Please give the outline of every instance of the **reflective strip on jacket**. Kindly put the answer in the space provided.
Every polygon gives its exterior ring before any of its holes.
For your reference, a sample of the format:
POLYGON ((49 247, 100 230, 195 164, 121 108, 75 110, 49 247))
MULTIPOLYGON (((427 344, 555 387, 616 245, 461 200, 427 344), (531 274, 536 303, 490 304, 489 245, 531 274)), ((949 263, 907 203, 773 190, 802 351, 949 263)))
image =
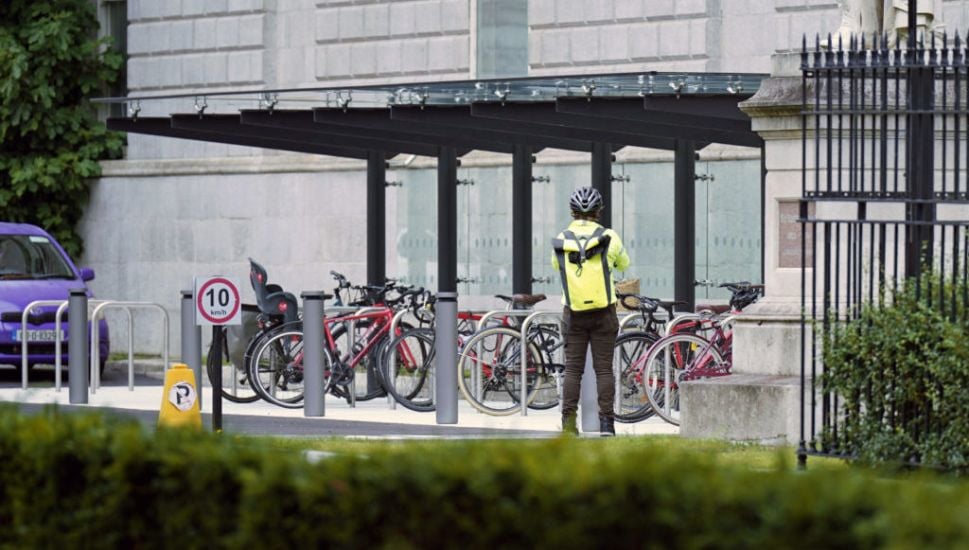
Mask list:
POLYGON ((574 220, 565 231, 559 233, 553 241, 552 266, 559 273, 563 287, 562 303, 574 311, 583 311, 603 308, 616 302, 613 272, 616 270, 623 271, 629 266, 630 260, 619 236, 614 230, 605 228, 596 222, 588 220, 574 220), (573 235, 580 240, 591 243, 607 241, 607 249, 605 255, 596 253, 594 257, 585 257, 580 266, 569 259, 569 251, 575 259, 577 250, 582 248, 581 244, 567 237, 567 233, 573 235))

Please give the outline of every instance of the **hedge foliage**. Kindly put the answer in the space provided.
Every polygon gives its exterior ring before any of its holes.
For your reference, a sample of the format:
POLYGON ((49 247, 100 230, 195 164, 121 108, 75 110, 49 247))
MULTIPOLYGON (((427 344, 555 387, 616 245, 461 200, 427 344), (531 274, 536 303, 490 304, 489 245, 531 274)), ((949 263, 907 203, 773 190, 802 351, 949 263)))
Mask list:
POLYGON ((50 231, 73 257, 78 257, 84 247, 75 230, 88 198, 90 179, 100 175, 99 159, 119 157, 122 150, 121 135, 106 130, 87 100, 115 78, 122 62, 121 55, 105 49, 108 44, 97 39, 98 26, 93 3, 88 0, 8 0, 0 3, 0 220, 35 223, 50 231))
POLYGON ((566 439, 543 442, 493 441, 434 444, 410 443, 395 450, 309 461, 301 454, 258 446, 250 440, 171 430, 148 434, 136 424, 51 410, 27 418, 6 407, 0 414, 0 547, 166 548, 416 548, 421 547, 654 548, 955 548, 969 544, 969 486, 955 479, 877 480, 871 472, 850 470, 799 473, 718 466, 711 456, 671 452, 660 446, 632 446, 626 451, 604 452, 600 441, 566 439))
POLYGON ((857 320, 834 327, 825 341, 823 387, 838 395, 843 404, 838 433, 829 432, 824 435, 824 444, 835 451, 867 461, 917 462, 964 472, 969 471, 969 312, 966 308, 969 291, 965 281, 953 283, 930 273, 918 282, 910 280, 895 294, 863 308, 857 320))

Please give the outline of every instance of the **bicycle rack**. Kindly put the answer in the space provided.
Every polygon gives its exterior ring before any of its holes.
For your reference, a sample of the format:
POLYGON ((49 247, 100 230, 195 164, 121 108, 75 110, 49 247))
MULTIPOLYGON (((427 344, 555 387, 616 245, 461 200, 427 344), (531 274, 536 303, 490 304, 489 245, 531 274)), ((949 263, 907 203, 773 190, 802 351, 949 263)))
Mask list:
MULTIPOLYGON (((349 348, 349 356, 352 361, 355 346, 357 342, 357 337, 355 328, 356 322, 350 319, 348 322, 349 348)), ((354 409, 356 405, 355 388, 356 373, 355 368, 351 368, 351 375, 349 391, 350 395, 350 407, 354 409)), ((383 311, 385 307, 363 307, 355 309, 352 315, 360 315, 373 312, 383 311)))
MULTIPOLYGON (((61 388, 62 348, 62 341, 60 327, 60 319, 68 304, 68 300, 38 300, 28 304, 22 313, 21 324, 21 330, 22 338, 21 342, 22 364, 22 389, 26 390, 28 386, 28 359, 29 335, 27 325, 29 314, 35 307, 58 305, 55 315, 55 391, 59 392, 61 388)), ((89 300, 89 307, 107 301, 105 300, 89 300)))
POLYGON ((134 371, 132 350, 133 346, 133 319, 129 310, 136 308, 150 308, 159 310, 163 315, 163 366, 166 371, 169 366, 169 329, 170 325, 168 312, 159 303, 128 301, 104 301, 95 307, 90 317, 91 327, 91 342, 90 357, 91 379, 91 393, 94 394, 100 386, 100 351, 97 345, 99 338, 99 329, 98 318, 104 310, 112 308, 124 308, 128 316, 129 357, 128 388, 130 392, 134 390, 134 371))
MULTIPOLYGON (((514 317, 527 317, 535 312, 532 310, 519 310, 505 309, 503 310, 492 310, 485 313, 478 321, 477 326, 479 331, 488 328, 486 323, 496 316, 503 315, 514 317)), ((472 370, 472 386, 474 390, 475 398, 480 401, 482 396, 482 382, 480 379, 480 370, 476 368, 472 370)), ((479 342, 476 352, 478 357, 482 357, 481 345, 479 342)))
MULTIPOLYGON (((391 340, 396 337, 400 322, 408 313, 412 313, 411 309, 407 308, 396 312, 391 321, 389 329, 389 337, 391 340)), ((389 366, 387 370, 388 385, 391 386, 395 384, 396 376, 396 369, 389 366)), ((395 349, 388 348, 388 365, 394 365, 397 359, 395 349)), ((387 394, 389 409, 396 410, 397 402, 389 390, 387 394)), ((432 387, 432 401, 434 397, 433 385, 432 387)))
MULTIPOLYGON (((521 388, 521 399, 520 403, 522 408, 521 416, 527 416, 527 388, 528 329, 534 319, 544 316, 555 317, 559 318, 560 330, 563 340, 565 337, 564 330, 561 329, 562 325, 562 312, 554 311, 535 311, 526 317, 522 324, 521 333, 522 352, 521 365, 521 373, 522 377, 521 388)), ((559 390, 559 397, 560 408, 562 403, 561 394, 559 390)), ((557 389, 560 384, 557 380, 557 389)))

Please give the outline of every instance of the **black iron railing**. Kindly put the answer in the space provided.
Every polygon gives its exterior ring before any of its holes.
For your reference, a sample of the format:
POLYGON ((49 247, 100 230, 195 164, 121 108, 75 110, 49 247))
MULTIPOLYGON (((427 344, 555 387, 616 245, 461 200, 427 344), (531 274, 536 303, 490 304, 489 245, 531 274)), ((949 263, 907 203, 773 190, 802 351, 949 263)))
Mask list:
MULTIPOLYGON (((846 326, 862 318, 866 304, 897 303, 904 288, 913 289, 919 301, 957 322, 969 308, 966 292, 969 240, 969 96, 969 63, 966 44, 959 36, 928 37, 905 48, 889 48, 886 36, 816 40, 811 48, 805 41, 802 54, 803 95, 802 128, 803 171, 800 210, 802 253, 802 409, 800 457, 802 465, 808 455, 858 456, 858 425, 874 418, 917 444, 941 428, 933 420, 932 400, 896 402, 893 366, 877 374, 887 385, 867 382, 860 395, 841 395, 825 383, 825 350, 835 342, 846 326)), ((898 461, 924 463, 928 460, 916 452, 905 451, 898 461)), ((936 387, 935 380, 925 379, 925 388, 936 387)))

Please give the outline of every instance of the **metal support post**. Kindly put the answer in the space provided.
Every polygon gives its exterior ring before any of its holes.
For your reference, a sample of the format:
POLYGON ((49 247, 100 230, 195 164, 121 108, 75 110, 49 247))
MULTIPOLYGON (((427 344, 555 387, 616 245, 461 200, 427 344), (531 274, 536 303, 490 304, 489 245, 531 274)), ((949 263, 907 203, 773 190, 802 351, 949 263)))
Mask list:
POLYGON ((85 289, 71 289, 69 297, 69 329, 68 343, 69 363, 69 404, 88 404, 88 341, 87 336, 88 324, 87 297, 85 289))
POLYGON ((512 265, 512 292, 530 294, 532 290, 532 152, 531 146, 518 144, 514 149, 513 157, 512 206, 512 252, 513 256, 512 265))
POLYGON ((384 284, 386 277, 386 168, 385 153, 381 151, 368 151, 367 164, 367 284, 377 286, 384 284))
POLYGON ((438 154, 438 295, 436 318, 436 335, 435 342, 437 361, 435 377, 437 382, 435 387, 436 419, 438 424, 456 424, 458 420, 457 395, 457 233, 457 193, 456 186, 458 161, 455 147, 440 147, 438 154))
POLYGON ((194 374, 198 390, 197 394, 201 412, 203 404, 201 388, 205 385, 201 365, 201 327, 195 324, 194 290, 181 290, 181 307, 180 311, 181 335, 181 361, 191 368, 194 374))
POLYGON ((581 381, 579 411, 581 416, 581 430, 584 432, 599 432, 599 414, 597 394, 597 382, 593 367, 593 362, 591 349, 587 349, 585 368, 582 375, 581 381))
MULTIPOLYGON (((218 433, 222 431, 223 424, 222 419, 222 364, 223 360, 222 356, 223 340, 225 337, 225 331, 224 326, 218 325, 212 325, 212 356, 211 360, 215 366, 212 373, 212 428, 213 432, 218 433)), ((202 387, 199 383, 202 380, 196 379, 197 387, 202 387)))
POLYGON ((591 157, 591 171, 592 187, 600 191, 603 198, 603 208, 599 222, 606 227, 612 227, 612 145, 608 143, 593 142, 591 157))
POLYGON ((325 411, 323 339, 324 335, 323 319, 324 315, 324 298, 325 294, 321 291, 308 291, 301 294, 304 309, 303 318, 304 388, 304 417, 321 417, 325 415, 325 411))
POLYGON ((695 304, 695 156, 695 144, 691 141, 677 140, 675 145, 674 170, 674 294, 674 300, 686 302, 684 309, 692 311, 695 304))

